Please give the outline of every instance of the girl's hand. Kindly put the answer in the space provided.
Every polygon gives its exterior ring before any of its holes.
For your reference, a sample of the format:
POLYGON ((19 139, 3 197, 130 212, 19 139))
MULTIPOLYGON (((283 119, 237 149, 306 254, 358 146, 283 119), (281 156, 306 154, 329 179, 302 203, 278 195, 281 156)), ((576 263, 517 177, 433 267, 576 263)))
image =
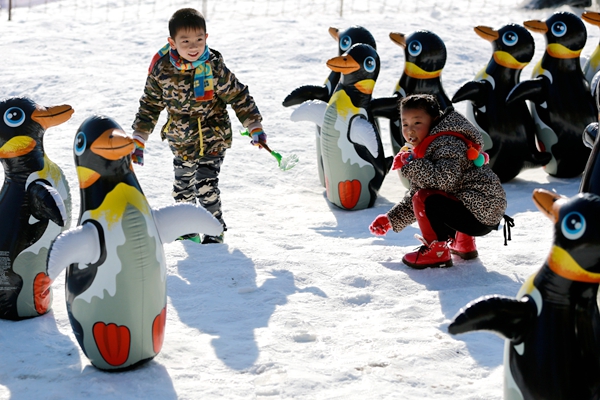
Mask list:
POLYGON ((374 220, 369 227, 370 232, 378 236, 383 236, 392 228, 389 219, 386 214, 382 214, 378 216, 374 220))

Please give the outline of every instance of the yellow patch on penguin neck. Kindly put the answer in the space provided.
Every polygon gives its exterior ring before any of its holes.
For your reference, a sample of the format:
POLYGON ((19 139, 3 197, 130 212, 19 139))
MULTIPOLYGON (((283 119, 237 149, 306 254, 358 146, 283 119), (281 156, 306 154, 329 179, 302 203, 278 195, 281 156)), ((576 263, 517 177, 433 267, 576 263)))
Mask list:
POLYGON ((521 70, 528 65, 528 62, 520 62, 515 59, 510 53, 502 51, 497 51, 493 53, 493 57, 496 63, 506 68, 521 70))
POLYGON ((429 79, 438 78, 441 74, 441 69, 436 71, 430 72, 424 70, 413 63, 407 62, 405 65, 405 69, 404 71, 409 77, 417 79, 429 79))
POLYGON ((104 200, 98 208, 90 211, 93 219, 98 220, 102 218, 107 222, 109 229, 112 224, 117 223, 121 220, 127 206, 127 205, 131 205, 138 209, 143 214, 148 214, 150 213, 147 201, 144 195, 136 188, 122 182, 117 184, 113 190, 105 196, 104 200))
POLYGON ((579 57, 581 53, 581 49, 577 50, 571 50, 564 46, 560 44, 556 43, 550 43, 546 48, 547 53, 551 56, 555 58, 562 59, 570 59, 579 57))
POLYGON ((4 158, 6 159, 20 156, 24 155, 28 153, 35 148, 36 142, 33 138, 26 136, 15 136, 6 142, 0 149, 0 158, 4 158))
POLYGON ((359 110, 352 102, 350 98, 346 92, 341 89, 333 94, 330 100, 329 104, 335 104, 337 113, 342 117, 347 118, 348 114, 352 115, 357 114, 359 110))
POLYGON ((548 259, 548 265, 553 272, 562 277, 573 281, 591 283, 600 283, 600 273, 594 273, 584 270, 571 256, 567 251, 557 246, 553 246, 548 259))
POLYGON ((365 79, 367 80, 362 80, 356 83, 355 86, 359 91, 365 94, 372 94, 374 89, 375 84, 375 80, 369 79, 365 79))
POLYGON ((78 166, 76 169, 81 190, 90 186, 99 179, 101 175, 95 171, 91 169, 84 167, 78 166))

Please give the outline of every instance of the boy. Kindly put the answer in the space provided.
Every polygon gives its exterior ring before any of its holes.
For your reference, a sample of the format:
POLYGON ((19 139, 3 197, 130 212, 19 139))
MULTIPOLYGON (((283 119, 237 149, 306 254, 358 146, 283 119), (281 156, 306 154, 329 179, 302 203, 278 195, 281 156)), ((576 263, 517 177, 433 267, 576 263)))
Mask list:
MULTIPOLYGON (((220 193, 218 186, 218 177, 225 153, 232 143, 232 129, 226 107, 230 104, 241 123, 251 133, 253 145, 259 146, 267 140, 261 124, 262 117, 246 85, 242 84, 226 66, 220 53, 206 46, 206 21, 200 12, 190 8, 184 8, 175 12, 169 21, 169 33, 168 44, 155 55, 151 63, 143 95, 140 100, 140 106, 132 126, 135 148, 132 154, 132 162, 143 166, 143 154, 145 143, 156 124, 162 110, 167 109, 169 119, 161 131, 161 140, 166 139, 173 154, 174 175, 173 196, 176 202, 199 202, 221 222, 225 232, 226 226, 222 216, 220 193)), ((223 234, 217 237, 205 235, 201 243, 223 243, 223 234)), ((200 238, 196 232, 182 237, 200 243, 200 238)))
POLYGON ((419 250, 405 255, 402 261, 412 268, 421 269, 429 267, 452 267, 451 253, 467 260, 478 256, 474 236, 482 236, 497 229, 507 206, 506 196, 499 179, 485 162, 485 154, 479 152, 483 144, 480 132, 465 118, 450 107, 442 114, 434 96, 419 94, 402 98, 400 106, 402 133, 407 143, 413 147, 412 151, 401 151, 396 155, 392 169, 399 169, 410 183, 410 188, 405 197, 386 214, 379 215, 369 227, 374 235, 385 235, 389 229, 399 232, 417 220, 423 237, 416 235, 423 243, 419 250))

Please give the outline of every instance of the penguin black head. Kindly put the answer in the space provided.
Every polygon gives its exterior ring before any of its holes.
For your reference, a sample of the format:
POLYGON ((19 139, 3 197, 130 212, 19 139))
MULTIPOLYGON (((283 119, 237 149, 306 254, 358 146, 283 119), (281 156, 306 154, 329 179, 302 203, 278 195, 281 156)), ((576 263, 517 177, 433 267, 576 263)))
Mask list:
POLYGON ((332 27, 329 28, 329 33, 338 43, 339 56, 343 54, 350 49, 353 45, 361 43, 367 44, 376 49, 376 41, 370 32, 365 28, 361 26, 353 26, 341 32, 340 32, 338 28, 332 27))
POLYGON ((570 280, 584 282, 600 282, 600 196, 593 193, 580 193, 570 199, 560 196, 555 193, 541 189, 536 189, 533 196, 536 206, 554 222, 554 243, 548 261, 550 268, 559 275, 570 280))
POLYGON ((445 64, 447 57, 447 53, 445 45, 441 38, 433 32, 423 30, 414 32, 406 37, 403 33, 393 32, 389 34, 391 40, 398 45, 404 48, 405 60, 405 72, 411 76, 420 72, 420 74, 434 74, 439 75, 445 64))
POLYGON ((67 105, 54 106, 46 108, 39 105, 29 98, 23 97, 6 98, 0 101, 0 158, 9 158, 18 157, 29 153, 38 145, 41 149, 43 136, 47 128, 61 124, 69 119, 73 113, 73 109, 67 105))
POLYGON ((134 147, 133 139, 124 132, 117 122, 108 117, 96 115, 88 118, 80 125, 74 140, 74 157, 81 189, 83 189, 91 185, 102 176, 118 175, 131 169, 131 160, 130 155, 134 147))
POLYGON ((490 27, 482 26, 478 26, 474 28, 475 33, 485 40, 491 42, 494 53, 493 57, 497 64, 507 68, 516 69, 522 69, 530 62, 534 55, 535 49, 535 44, 534 39, 527 29, 520 25, 516 24, 508 24, 497 30, 490 27))
POLYGON ((353 85, 361 92, 367 94, 371 94, 373 90, 375 82, 378 76, 380 67, 380 60, 377 51, 371 46, 367 44, 355 44, 345 54, 331 59, 327 61, 327 66, 334 71, 340 73, 344 76, 343 83, 348 86, 353 85))
POLYGON ((545 35, 547 45, 546 50, 547 54, 555 58, 566 59, 578 58, 587 40, 587 32, 584 24, 580 18, 574 14, 569 12, 557 12, 545 21, 533 20, 525 21, 524 26, 531 31, 541 33, 545 35))

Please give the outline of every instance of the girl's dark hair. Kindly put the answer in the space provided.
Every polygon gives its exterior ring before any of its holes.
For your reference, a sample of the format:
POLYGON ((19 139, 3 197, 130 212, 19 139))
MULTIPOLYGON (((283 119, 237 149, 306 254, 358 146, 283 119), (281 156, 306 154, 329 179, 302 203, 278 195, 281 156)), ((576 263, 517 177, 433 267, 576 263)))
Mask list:
POLYGON ((435 96, 427 94, 414 94, 408 96, 401 99, 399 108, 401 113, 403 109, 421 109, 423 110, 434 119, 438 118, 441 114, 440 106, 435 96))
POLYGON ((196 10, 192 8, 184 8, 175 12, 172 16, 169 21, 169 31, 170 37, 174 39, 177 34, 180 30, 200 29, 206 32, 206 22, 204 17, 201 13, 196 10))

